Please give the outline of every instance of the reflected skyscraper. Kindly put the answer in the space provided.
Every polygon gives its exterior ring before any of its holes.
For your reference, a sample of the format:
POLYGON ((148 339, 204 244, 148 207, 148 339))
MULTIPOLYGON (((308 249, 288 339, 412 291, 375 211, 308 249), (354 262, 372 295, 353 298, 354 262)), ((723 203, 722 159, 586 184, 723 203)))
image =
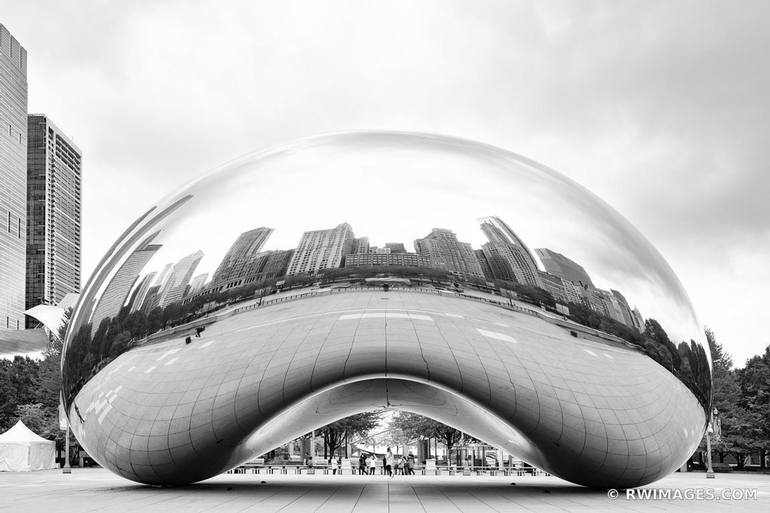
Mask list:
POLYGON ((131 302, 130 308, 130 312, 134 312, 140 309, 146 299, 153 282, 158 273, 155 272, 150 272, 142 279, 131 302))
POLYGON ((615 299, 618 305, 621 314, 623 319, 623 323, 630 327, 636 328, 639 330, 643 329, 643 326, 637 326, 637 325, 633 317, 633 314, 628 303, 626 299, 622 293, 614 289, 610 291, 615 299))
POLYGON ((560 278, 592 287, 594 286, 590 277, 582 266, 560 253, 551 250, 547 248, 536 248, 535 251, 544 267, 547 272, 560 278))
POLYGON ((414 245, 419 255, 427 258, 431 266, 440 269, 450 272, 462 279, 476 278, 483 279, 484 274, 473 250, 471 244, 459 241, 455 233, 448 229, 435 228, 424 238, 415 240, 414 245))
POLYGON ((486 255, 482 249, 475 249, 474 253, 480 265, 484 276, 486 280, 491 281, 495 279, 494 273, 492 269, 489 261, 486 255))
POLYGON ((157 275, 147 294, 147 296, 141 307, 144 312, 148 313, 159 306, 160 296, 161 291, 165 290, 167 284, 171 277, 173 269, 173 263, 167 263, 157 275))
POLYGON ((199 250, 184 257, 175 264, 168 280, 165 285, 161 290, 158 305, 163 309, 170 304, 178 302, 182 300, 191 278, 198 264, 203 257, 203 253, 199 250))
POLYGON ((369 253, 370 249, 370 245, 368 237, 360 237, 358 238, 350 238, 345 242, 343 251, 345 255, 356 254, 365 254, 369 253))
POLYGON ((267 240, 273 231, 273 228, 262 227, 243 232, 231 246, 220 263, 212 278, 212 283, 218 284, 227 282, 236 277, 243 275, 243 267, 249 264, 261 250, 267 240))
POLYGON ((354 237, 351 226, 347 223, 343 223, 331 229, 308 231, 304 232, 288 267, 287 275, 302 274, 314 274, 324 269, 341 267, 346 242, 354 237))
POLYGON ((389 243, 386 243, 385 246, 386 248, 390 249, 390 253, 393 254, 403 253, 407 253, 406 249, 403 243, 398 243, 393 242, 389 243))
POLYGON ((190 288, 188 294, 190 295, 194 294, 202 289, 208 278, 209 274, 207 273, 202 273, 194 276, 190 283, 190 288))
POLYGON ((0 195, 0 329, 23 329, 25 324, 24 318, 25 302, 25 283, 27 195, 27 52, 4 26, 0 23, 0 89, 2 96, 0 103, 0 118, 4 124, 0 128, 0 181, 2 191, 0 195))
POLYGON ((492 269, 498 279, 506 279, 529 285, 544 288, 538 273, 537 265, 528 247, 508 225, 498 217, 490 216, 481 219, 481 229, 489 241, 482 246, 492 269), (511 271, 505 270, 506 264, 511 271), (508 273, 511 278, 504 276, 508 273))
POLYGON ((568 294, 563 280, 559 277, 546 272, 538 271, 540 279, 544 289, 548 291, 554 298, 558 302, 566 303, 571 302, 579 303, 580 301, 579 296, 573 296, 568 294))
MULTIPOLYGON (((68 293, 76 293, 80 291, 81 226, 81 153, 77 146, 54 124, 44 115, 34 114, 28 116, 27 197, 27 235, 26 308, 31 308, 39 304, 57 304, 68 293)), ((33 323, 33 319, 28 318, 28 328, 33 323)))
MULTIPOLYGON (((431 267, 431 262, 427 257, 414 253, 369 252, 369 253, 347 255, 345 261, 345 268, 368 267, 386 267, 390 266, 397 267, 431 267)), ((383 248, 389 251, 391 248, 383 248)))
POLYGON ((123 264, 119 267, 101 295, 90 321, 92 325, 92 332, 96 332, 100 324, 104 319, 116 316, 124 305, 142 269, 162 246, 151 243, 156 235, 152 235, 132 253, 128 257, 123 264))
MULTIPOLYGON (((255 288, 264 285, 267 280, 274 280, 285 275, 290 261, 295 250, 275 250, 273 251, 264 251, 252 256, 250 260, 242 262, 238 267, 238 271, 231 273, 226 281, 213 281, 203 289, 202 293, 219 292, 230 289, 249 285, 255 288)), ((196 293, 202 289, 196 289, 196 293)), ((195 293, 191 291, 190 296, 195 293)))

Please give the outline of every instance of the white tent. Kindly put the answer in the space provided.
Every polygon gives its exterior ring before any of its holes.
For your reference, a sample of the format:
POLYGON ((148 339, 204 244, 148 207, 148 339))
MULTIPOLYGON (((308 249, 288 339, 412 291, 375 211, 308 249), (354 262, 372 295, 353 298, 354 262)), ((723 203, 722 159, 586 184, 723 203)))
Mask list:
POLYGON ((55 461, 55 442, 47 440, 39 436, 26 427, 20 419, 15 425, 4 433, 0 434, 0 471, 27 471, 57 468, 55 461))

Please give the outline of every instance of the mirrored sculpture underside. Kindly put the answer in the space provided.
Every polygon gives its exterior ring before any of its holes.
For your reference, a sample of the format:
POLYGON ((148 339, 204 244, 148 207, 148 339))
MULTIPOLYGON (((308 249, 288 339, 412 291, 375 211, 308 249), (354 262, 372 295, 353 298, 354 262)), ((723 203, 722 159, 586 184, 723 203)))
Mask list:
POLYGON ((191 327, 120 355, 84 386, 70 407, 73 428, 79 440, 99 462, 128 479, 150 484, 179 484, 206 479, 322 425, 365 409, 387 407, 419 413, 450 424, 572 482, 594 487, 632 487, 649 483, 671 472, 696 448, 705 418, 701 406, 690 390, 660 365, 636 349, 599 336, 576 325, 563 325, 555 318, 484 301, 438 293, 350 289, 274 298, 271 303, 241 305, 208 319, 202 336, 185 340, 195 328, 191 327))

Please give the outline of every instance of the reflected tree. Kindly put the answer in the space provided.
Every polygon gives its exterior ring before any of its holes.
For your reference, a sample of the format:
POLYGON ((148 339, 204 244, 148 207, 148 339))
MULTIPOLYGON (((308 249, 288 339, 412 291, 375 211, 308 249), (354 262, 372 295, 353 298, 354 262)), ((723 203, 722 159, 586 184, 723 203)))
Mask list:
POLYGON ((358 414, 344 418, 324 426, 318 430, 324 441, 324 459, 334 454, 345 444, 346 440, 350 440, 355 436, 365 436, 380 423, 381 416, 381 412, 363 412, 358 414))

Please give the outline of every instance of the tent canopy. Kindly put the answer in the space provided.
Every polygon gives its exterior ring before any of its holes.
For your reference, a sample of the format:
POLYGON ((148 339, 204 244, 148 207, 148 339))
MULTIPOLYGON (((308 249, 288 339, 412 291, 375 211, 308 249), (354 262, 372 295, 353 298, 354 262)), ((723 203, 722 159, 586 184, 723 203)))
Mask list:
POLYGON ((55 443, 39 436, 27 428, 20 419, 14 426, 4 433, 0 434, 0 471, 26 471, 56 468, 55 457, 55 443))
POLYGON ((13 427, 0 435, 0 443, 25 443, 27 444, 43 442, 47 444, 54 443, 42 437, 31 431, 20 419, 13 427))

